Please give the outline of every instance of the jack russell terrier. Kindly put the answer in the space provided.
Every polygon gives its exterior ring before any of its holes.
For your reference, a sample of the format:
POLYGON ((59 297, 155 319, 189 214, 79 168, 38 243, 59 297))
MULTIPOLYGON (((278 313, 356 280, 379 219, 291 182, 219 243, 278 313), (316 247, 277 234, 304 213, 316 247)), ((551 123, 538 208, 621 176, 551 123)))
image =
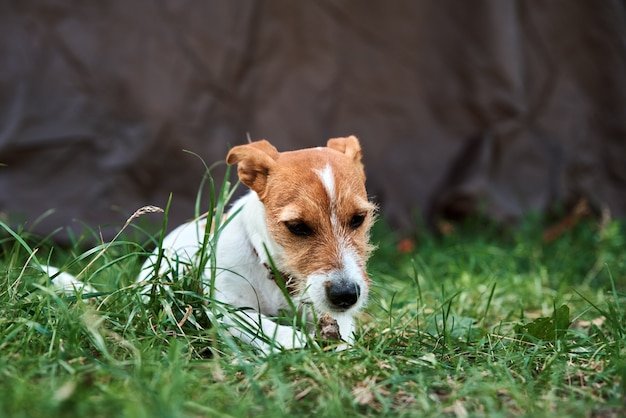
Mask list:
MULTIPOLYGON (((231 334, 265 352, 303 347, 316 333, 315 321, 321 318, 334 324, 337 337, 349 345, 354 342, 355 316, 366 303, 370 285, 365 265, 372 248, 369 242, 369 231, 374 221, 376 206, 368 200, 365 185, 365 175, 360 144, 355 136, 327 140, 327 146, 279 153, 266 139, 231 148, 225 160, 230 165, 237 164, 238 179, 251 190, 234 203, 230 211, 232 217, 223 224, 215 251, 215 265, 206 267, 204 280, 208 282, 211 267, 215 269, 212 292, 207 282, 205 291, 219 301, 238 309, 223 316, 220 321, 229 327, 231 334), (303 314, 312 326, 300 331, 290 325, 280 325, 272 319, 285 312, 295 315, 303 314)), ((192 263, 199 257, 207 220, 201 219, 180 226, 167 235, 162 244, 165 257, 175 261, 168 266, 192 263)), ((148 282, 154 277, 157 254, 153 253, 146 261, 138 278, 140 282, 148 282)), ((168 274, 162 265, 160 273, 168 274)))

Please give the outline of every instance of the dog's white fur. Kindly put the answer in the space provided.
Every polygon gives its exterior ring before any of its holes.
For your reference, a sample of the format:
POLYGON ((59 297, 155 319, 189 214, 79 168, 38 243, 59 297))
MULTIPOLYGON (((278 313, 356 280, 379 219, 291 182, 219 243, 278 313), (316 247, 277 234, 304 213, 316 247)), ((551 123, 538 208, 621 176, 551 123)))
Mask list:
MULTIPOLYGON (((233 148, 226 159, 229 164, 238 164, 239 179, 250 188, 250 192, 235 202, 230 211, 232 216, 220 231, 215 256, 215 273, 213 296, 218 300, 239 309, 221 318, 234 336, 267 352, 274 348, 289 349, 303 347, 307 342, 307 334, 315 334, 315 323, 310 329, 298 330, 291 326, 277 324, 272 318, 291 310, 288 299, 269 268, 272 263, 281 274, 292 301, 299 313, 305 312, 309 320, 327 313, 336 320, 341 334, 346 343, 353 344, 355 328, 354 316, 365 305, 370 285, 365 266, 370 250, 369 229, 373 221, 375 206, 367 200, 360 144, 355 136, 328 140, 328 147, 316 148, 280 153, 266 141, 259 141, 233 148)), ((165 258, 173 262, 161 264, 161 275, 174 265, 180 266, 196 262, 205 231, 206 220, 197 220, 178 227, 165 238, 162 246, 165 258)), ((145 261, 138 281, 147 282, 155 275, 154 266, 158 256, 154 254, 145 261)), ((211 274, 205 274, 205 283, 211 274)))

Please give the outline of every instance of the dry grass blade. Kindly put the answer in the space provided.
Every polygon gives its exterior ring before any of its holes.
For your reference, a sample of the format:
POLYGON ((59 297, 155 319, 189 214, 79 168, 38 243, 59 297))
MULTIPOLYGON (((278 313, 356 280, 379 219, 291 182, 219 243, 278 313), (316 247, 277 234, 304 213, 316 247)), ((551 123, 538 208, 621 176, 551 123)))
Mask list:
POLYGON ((162 213, 165 211, 163 209, 156 206, 149 205, 140 208, 133 213, 126 221, 123 227, 118 232, 111 241, 104 245, 102 249, 74 278, 78 279, 98 260, 119 237, 123 232, 131 223, 134 220, 146 214, 151 213, 162 213))

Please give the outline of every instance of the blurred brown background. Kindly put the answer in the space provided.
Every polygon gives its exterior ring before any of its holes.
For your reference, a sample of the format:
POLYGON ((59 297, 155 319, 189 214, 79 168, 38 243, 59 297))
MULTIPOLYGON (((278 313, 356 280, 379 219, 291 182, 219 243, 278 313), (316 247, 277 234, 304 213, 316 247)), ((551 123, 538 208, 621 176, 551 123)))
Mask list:
POLYGON ((85 225, 121 224, 138 208, 147 204, 164 205, 172 191, 171 226, 189 218, 204 169, 202 162, 182 149, 196 152, 209 164, 224 159, 230 146, 265 137, 282 150, 321 145, 330 137, 354 134, 362 139, 370 194, 381 206, 382 216, 404 231, 411 231, 420 217, 429 220, 480 213, 502 222, 515 220, 530 210, 546 211, 586 197, 595 208, 606 207, 618 218, 626 214, 626 6, 622 1, 515 1, 511 0, 455 1, 277 1, 233 0, 225 1, 171 0, 137 1, 5 0, 0 3, 0 164, 0 216, 13 226, 28 221, 28 228, 44 235, 61 226, 78 231, 85 225), (51 208, 54 212, 36 220, 51 208))

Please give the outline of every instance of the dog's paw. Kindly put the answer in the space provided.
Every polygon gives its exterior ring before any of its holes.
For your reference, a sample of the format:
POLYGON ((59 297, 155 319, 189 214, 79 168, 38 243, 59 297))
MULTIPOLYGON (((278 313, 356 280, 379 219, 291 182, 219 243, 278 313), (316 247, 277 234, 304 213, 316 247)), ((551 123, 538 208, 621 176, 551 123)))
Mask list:
POLYGON ((307 344, 308 339, 306 335, 302 332, 287 326, 279 326, 276 331, 273 339, 272 337, 272 343, 274 343, 281 347, 284 350, 291 350, 304 348, 307 344))

